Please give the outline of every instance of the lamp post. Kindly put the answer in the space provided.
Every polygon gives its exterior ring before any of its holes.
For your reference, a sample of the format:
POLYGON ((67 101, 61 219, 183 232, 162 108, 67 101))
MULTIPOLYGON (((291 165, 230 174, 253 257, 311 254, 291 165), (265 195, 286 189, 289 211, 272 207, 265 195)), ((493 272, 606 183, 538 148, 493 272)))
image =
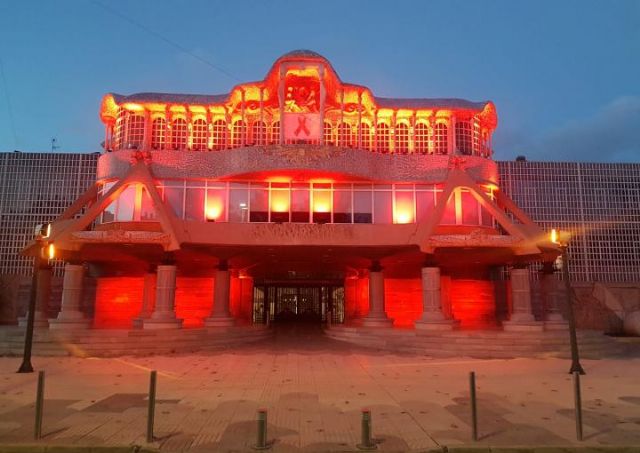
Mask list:
POLYGON ((550 237, 551 242, 559 246, 561 251, 562 266, 562 277, 564 282, 566 307, 565 314, 568 323, 570 338, 571 356, 572 364, 571 362, 570 374, 577 372, 582 375, 586 374, 579 361, 579 354, 577 340, 575 319, 574 315, 572 299, 572 292, 569 279, 568 260, 567 247, 568 249, 568 239, 567 235, 562 236, 556 229, 552 229, 550 237))
POLYGON ((30 292, 29 304, 27 316, 27 322, 23 355, 23 359, 17 373, 30 373, 34 371, 31 362, 34 326, 36 306, 38 278, 42 263, 45 258, 49 259, 53 259, 55 254, 55 249, 52 243, 46 244, 45 239, 49 237, 51 229, 50 225, 38 225, 36 228, 35 240, 37 247, 37 253, 34 259, 32 282, 30 292))

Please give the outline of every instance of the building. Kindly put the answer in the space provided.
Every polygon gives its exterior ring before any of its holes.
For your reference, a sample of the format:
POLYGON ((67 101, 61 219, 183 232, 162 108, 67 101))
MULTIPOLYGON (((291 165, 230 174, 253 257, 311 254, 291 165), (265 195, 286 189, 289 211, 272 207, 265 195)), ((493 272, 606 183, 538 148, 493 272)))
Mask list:
MULTIPOLYGON (((66 261, 61 310, 49 323, 51 329, 110 328, 175 329, 182 327, 215 327, 286 320, 327 321, 376 327, 407 326, 428 330, 503 326, 507 330, 539 331, 563 327, 552 265, 559 252, 548 236, 508 195, 537 215, 546 210, 518 197, 536 190, 543 194, 545 181, 521 174, 529 189, 519 193, 519 170, 545 164, 522 162, 498 164, 492 160, 491 136, 497 125, 496 107, 490 102, 472 102, 456 99, 381 99, 365 87, 342 82, 326 58, 309 51, 294 51, 279 58, 262 81, 238 85, 225 95, 107 94, 99 112, 105 127, 105 152, 99 158, 95 182, 54 222, 48 241, 55 245, 58 258, 66 261), (95 279, 95 300, 89 312, 79 309, 87 273, 95 279), (548 263, 537 290, 532 295, 529 266, 548 263), (509 268, 509 283, 501 282, 504 268, 509 268)), ((552 213, 543 226, 575 226, 581 219, 572 218, 555 225, 552 213)), ((619 274, 632 281, 634 269, 619 274)), ((33 244, 28 252, 39 253, 33 244)))

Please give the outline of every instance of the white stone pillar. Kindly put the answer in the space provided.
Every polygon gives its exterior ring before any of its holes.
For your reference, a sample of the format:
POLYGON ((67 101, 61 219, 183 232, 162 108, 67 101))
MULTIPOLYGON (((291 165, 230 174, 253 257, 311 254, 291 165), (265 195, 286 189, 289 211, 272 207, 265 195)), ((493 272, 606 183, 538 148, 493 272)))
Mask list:
POLYGON ((555 277, 554 271, 552 263, 544 263, 540 281, 544 310, 544 330, 564 330, 568 329, 568 324, 564 318, 560 307, 561 293, 562 289, 560 287, 561 282, 555 277))
POLYGON ((512 302, 512 311, 510 320, 503 323, 504 331, 538 331, 543 329, 542 323, 535 321, 532 311, 531 300, 531 293, 529 271, 527 268, 513 268, 510 273, 511 280, 512 302))
POLYGON ((218 327, 231 326, 235 323, 233 317, 231 317, 229 308, 230 302, 230 286, 231 274, 226 262, 222 261, 216 271, 214 286, 214 298, 212 311, 210 317, 206 318, 204 322, 206 327, 218 327))
POLYGON ((151 318, 155 306, 156 284, 157 277, 155 272, 150 270, 150 271, 144 274, 143 281, 143 286, 142 305, 140 313, 133 321, 133 328, 142 328, 144 320, 151 318))
POLYGON ((175 300, 176 280, 177 266, 166 264, 164 265, 158 265, 157 270, 156 295, 156 301, 155 306, 150 318, 143 320, 143 329, 177 329, 182 327, 182 319, 177 318, 175 312, 175 300))
POLYGON ((82 299, 84 268, 82 264, 66 264, 64 274, 62 295, 61 308, 56 319, 51 319, 49 322, 50 329, 77 329, 88 328, 90 324, 90 320, 86 319, 80 308, 82 299))
MULTIPOLYGON (((36 281, 36 307, 34 315, 34 328, 45 328, 49 326, 48 315, 47 315, 51 290, 51 286, 52 270, 51 266, 46 265, 39 269, 36 281)), ((27 327, 28 311, 25 316, 18 319, 18 325, 21 327, 27 327)))
POLYGON ((415 322, 415 328, 422 330, 451 330, 455 323, 444 315, 442 308, 441 298, 440 271, 439 267, 432 267, 423 267, 421 271, 422 277, 422 290, 423 312, 421 319, 415 322))
POLYGON ((382 270, 378 262, 374 262, 369 273, 369 311, 366 317, 362 318, 362 325, 369 327, 391 327, 393 323, 392 319, 387 318, 385 311, 384 294, 384 278, 382 270))

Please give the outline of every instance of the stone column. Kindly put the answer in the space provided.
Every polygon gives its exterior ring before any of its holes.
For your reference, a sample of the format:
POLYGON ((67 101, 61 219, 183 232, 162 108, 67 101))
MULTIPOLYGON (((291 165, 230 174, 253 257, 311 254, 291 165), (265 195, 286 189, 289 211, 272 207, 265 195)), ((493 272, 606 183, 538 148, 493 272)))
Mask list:
POLYGON ((561 282, 555 277, 553 263, 544 263, 543 266, 540 283, 544 310, 544 326, 545 330, 563 330, 568 329, 568 324, 564 318, 560 307, 561 293, 562 289, 560 286, 561 282))
POLYGON ((144 281, 143 285, 142 306, 141 311, 137 318, 134 318, 133 323, 133 328, 142 328, 144 320, 151 318, 155 306, 156 286, 157 277, 154 269, 150 269, 143 277, 144 281))
POLYGON ((156 301, 155 306, 150 318, 143 320, 143 329, 178 329, 182 327, 182 319, 177 318, 175 312, 175 300, 176 278, 177 267, 173 264, 165 264, 157 266, 156 301))
POLYGON ((65 266, 62 295, 61 308, 56 319, 51 319, 49 322, 50 329, 77 329, 88 328, 90 324, 90 320, 86 319, 84 315, 80 309, 82 298, 84 271, 83 265, 69 263, 65 266))
POLYGON ((386 316, 384 304, 384 278, 382 268, 378 262, 374 261, 369 273, 369 313, 362 320, 362 325, 369 327, 392 327, 393 321, 386 316))
POLYGON ((216 271, 214 286, 214 298, 212 311, 210 316, 204 320, 205 327, 219 327, 232 326, 235 320, 231 317, 229 309, 230 299, 230 282, 231 274, 228 268, 228 264, 225 260, 221 260, 216 271))
POLYGON ((451 330, 455 324, 451 319, 447 319, 443 312, 441 301, 440 272, 439 267, 423 267, 421 271, 422 277, 422 290, 423 312, 421 319, 415 322, 415 328, 422 330, 451 330))
MULTIPOLYGON (((36 307, 34 315, 34 328, 45 328, 49 326, 48 315, 48 308, 51 292, 52 267, 48 265, 43 265, 39 270, 37 278, 36 291, 36 307)), ((21 327, 27 327, 28 312, 25 316, 18 319, 18 325, 21 327)))
POLYGON ((531 295, 529 271, 527 268, 513 268, 510 273, 511 280, 512 302, 512 311, 510 320, 503 323, 504 331, 540 331, 544 328, 542 323, 535 321, 532 311, 531 302, 531 295))

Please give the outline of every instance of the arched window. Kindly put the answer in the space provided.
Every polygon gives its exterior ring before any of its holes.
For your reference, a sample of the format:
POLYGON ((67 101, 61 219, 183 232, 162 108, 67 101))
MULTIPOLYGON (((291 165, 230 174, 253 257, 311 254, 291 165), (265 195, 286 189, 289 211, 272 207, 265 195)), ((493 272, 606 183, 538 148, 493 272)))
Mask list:
POLYGON ((398 123, 395 128, 395 153, 403 154, 407 154, 409 150, 408 146, 409 142, 409 131, 408 126, 404 123, 398 123))
POLYGON ((390 135, 389 126, 384 123, 378 123, 376 130, 376 151, 382 153, 388 153, 390 148, 390 135))
POLYGON ((435 125, 434 130, 435 149, 435 153, 444 155, 448 153, 448 128, 446 124, 440 122, 435 125))
POLYGON ((127 123, 128 128, 127 135, 127 148, 132 149, 138 149, 142 148, 143 141, 144 137, 144 117, 141 115, 134 114, 129 116, 127 123))
POLYGON ((255 121, 252 125, 252 139, 251 144, 261 146, 266 144, 266 123, 259 121, 255 121))
POLYGON ((152 121, 151 142, 151 147, 156 150, 165 148, 166 127, 166 123, 165 119, 161 117, 157 117, 152 121))
POLYGON ((327 145, 333 145, 335 144, 333 134, 333 129, 331 123, 327 121, 324 122, 323 132, 324 144, 327 145))
POLYGON ((225 148, 226 144, 226 139, 227 125, 225 121, 218 119, 213 124, 213 132, 212 130, 213 138, 213 150, 221 150, 225 148))
POLYGON ((480 125, 478 121, 474 119, 472 125, 473 129, 472 133, 473 147, 473 155, 481 155, 482 153, 481 136, 481 132, 480 125))
POLYGON ((177 150, 181 149, 185 149, 187 145, 187 123, 185 119, 181 118, 175 118, 172 123, 171 144, 172 149, 177 150))
POLYGON ((352 129, 351 125, 343 122, 339 125, 338 130, 338 145, 344 147, 353 147, 353 138, 352 129))
POLYGON ((121 149, 123 146, 124 138, 125 134, 126 118, 127 113, 125 109, 121 108, 118 111, 118 115, 116 121, 114 129, 113 142, 114 149, 121 149))
POLYGON ((192 129, 192 150, 207 150, 207 125, 205 119, 198 119, 194 121, 192 129))
POLYGON ((270 144, 279 144, 280 142, 280 121, 275 121, 271 126, 271 133, 270 144))
POLYGON ((457 121, 455 125, 455 133, 456 147, 459 152, 465 155, 472 155, 472 132, 471 125, 469 121, 457 121))
POLYGON ((361 123, 360 128, 361 126, 361 148, 363 149, 370 150, 371 148, 371 133, 369 124, 365 123, 361 123))
POLYGON ((427 154, 428 152, 428 126, 424 123, 420 122, 415 125, 414 134, 414 153, 427 154))
POLYGON ((232 132, 232 148, 239 147, 243 146, 243 144, 246 128, 246 123, 242 120, 238 120, 233 123, 232 132))

